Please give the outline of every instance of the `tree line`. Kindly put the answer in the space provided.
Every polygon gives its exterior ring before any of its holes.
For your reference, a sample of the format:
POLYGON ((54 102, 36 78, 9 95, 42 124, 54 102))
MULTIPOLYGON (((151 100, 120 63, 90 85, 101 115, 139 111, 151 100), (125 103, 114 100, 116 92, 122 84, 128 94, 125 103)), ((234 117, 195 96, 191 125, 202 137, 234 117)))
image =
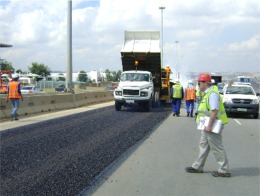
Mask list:
MULTIPOLYGON (((106 69, 104 73, 105 73, 105 77, 101 74, 97 81, 93 81, 88 77, 87 73, 83 70, 80 71, 78 76, 77 81, 86 83, 101 82, 108 81, 115 82, 119 81, 121 73, 121 70, 117 71, 111 71, 108 69, 106 69)), ((33 62, 31 66, 28 66, 28 72, 34 74, 41 75, 39 76, 45 77, 50 76, 52 71, 51 70, 49 67, 41 63, 33 62)), ((9 70, 13 73, 22 74, 27 74, 27 72, 20 69, 16 70, 13 67, 11 63, 5 60, 4 59, 1 63, 1 70, 9 70)))

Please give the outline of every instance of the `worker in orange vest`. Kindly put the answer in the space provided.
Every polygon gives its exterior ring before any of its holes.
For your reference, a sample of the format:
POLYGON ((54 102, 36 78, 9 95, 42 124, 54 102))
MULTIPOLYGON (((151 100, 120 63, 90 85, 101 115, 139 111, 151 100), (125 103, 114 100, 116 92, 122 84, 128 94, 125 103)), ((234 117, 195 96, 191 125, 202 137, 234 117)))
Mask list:
POLYGON ((194 105, 196 98, 196 93, 195 89, 191 80, 189 80, 188 83, 188 85, 186 89, 185 90, 185 94, 184 94, 186 105, 187 118, 188 117, 193 117, 193 113, 194 105))
POLYGON ((19 80, 19 76, 17 75, 15 75, 9 83, 8 86, 8 93, 6 98, 6 102, 7 104, 10 98, 12 106, 11 120, 18 120, 18 116, 17 111, 19 108, 19 102, 20 98, 22 101, 23 99, 21 92, 21 88, 19 80))

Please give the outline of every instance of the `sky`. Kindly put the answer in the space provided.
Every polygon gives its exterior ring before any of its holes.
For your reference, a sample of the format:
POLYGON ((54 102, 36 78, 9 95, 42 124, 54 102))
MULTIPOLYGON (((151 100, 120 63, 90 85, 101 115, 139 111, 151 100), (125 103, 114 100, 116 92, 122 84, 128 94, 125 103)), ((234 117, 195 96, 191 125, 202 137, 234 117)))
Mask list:
MULTIPOLYGON (((174 72, 254 72, 260 72, 260 0, 254 0, 135 0, 72 0, 72 68, 73 72, 98 70, 103 71, 107 69, 114 71, 122 70, 121 58, 120 52, 124 43, 124 30, 148 30, 159 31, 163 28, 163 67, 170 66, 174 72), (163 14, 158 7, 164 6, 163 14)), ((28 67, 34 62, 46 65, 53 71, 67 71, 67 26, 68 0, 0 0, 0 43, 12 44, 12 48, 0 48, 0 57, 10 62, 16 70, 28 71, 28 67)))

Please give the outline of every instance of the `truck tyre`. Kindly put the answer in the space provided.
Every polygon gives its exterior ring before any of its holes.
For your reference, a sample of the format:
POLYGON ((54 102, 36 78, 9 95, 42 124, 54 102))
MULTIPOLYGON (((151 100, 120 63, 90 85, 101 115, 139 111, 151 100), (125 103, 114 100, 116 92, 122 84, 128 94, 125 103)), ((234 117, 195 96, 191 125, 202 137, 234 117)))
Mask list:
POLYGON ((160 101, 159 92, 155 92, 153 98, 153 104, 152 102, 153 107, 159 107, 160 103, 160 101))
POLYGON ((146 102, 145 101, 144 108, 148 113, 151 109, 152 105, 152 100, 150 100, 146 102))
POLYGON ((255 119, 258 119, 259 115, 259 113, 255 113, 254 116, 255 119))
POLYGON ((121 109, 121 103, 120 103, 116 101, 115 102, 115 107, 116 111, 120 111, 121 109))

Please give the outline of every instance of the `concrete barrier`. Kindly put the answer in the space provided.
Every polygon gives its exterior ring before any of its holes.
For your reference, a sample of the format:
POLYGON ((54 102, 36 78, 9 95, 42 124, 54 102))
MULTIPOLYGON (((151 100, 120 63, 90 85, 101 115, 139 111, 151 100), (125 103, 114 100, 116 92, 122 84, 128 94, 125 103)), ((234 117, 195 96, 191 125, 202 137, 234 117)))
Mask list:
MULTIPOLYGON (((34 112, 34 106, 38 103, 35 103, 35 97, 28 95, 23 95, 23 101, 20 100, 20 106, 18 112, 18 114, 23 116, 26 115, 33 114, 34 112)), ((10 114, 11 110, 11 103, 7 104, 10 106, 10 110, 8 111, 10 114)))
MULTIPOLYGON (((18 116, 24 116, 38 113, 47 112, 58 110, 74 108, 92 104, 110 101, 114 100, 113 93, 112 91, 93 91, 89 92, 79 93, 73 94, 69 93, 59 94, 47 94, 23 95, 23 101, 20 101, 20 106, 18 112, 18 116)), ((7 104, 5 101, 7 95, 1 95, 0 104, 0 119, 5 119, 10 117, 11 109, 12 109, 10 100, 7 104)))
POLYGON ((51 111, 56 110, 55 106, 53 105, 53 101, 55 98, 50 94, 45 96, 40 95, 34 96, 32 98, 32 104, 34 105, 28 105, 27 109, 28 111, 28 107, 32 106, 33 113, 38 113, 51 111))
POLYGON ((76 104, 74 102, 74 94, 71 94, 67 93, 65 94, 58 94, 53 96, 52 104, 53 104, 56 110, 64 109, 75 108, 76 106, 76 104))
POLYGON ((10 102, 9 104, 4 101, 6 101, 6 97, 3 97, 1 94, 0 105, 0 119, 5 118, 8 116, 10 116, 11 106, 10 102))

